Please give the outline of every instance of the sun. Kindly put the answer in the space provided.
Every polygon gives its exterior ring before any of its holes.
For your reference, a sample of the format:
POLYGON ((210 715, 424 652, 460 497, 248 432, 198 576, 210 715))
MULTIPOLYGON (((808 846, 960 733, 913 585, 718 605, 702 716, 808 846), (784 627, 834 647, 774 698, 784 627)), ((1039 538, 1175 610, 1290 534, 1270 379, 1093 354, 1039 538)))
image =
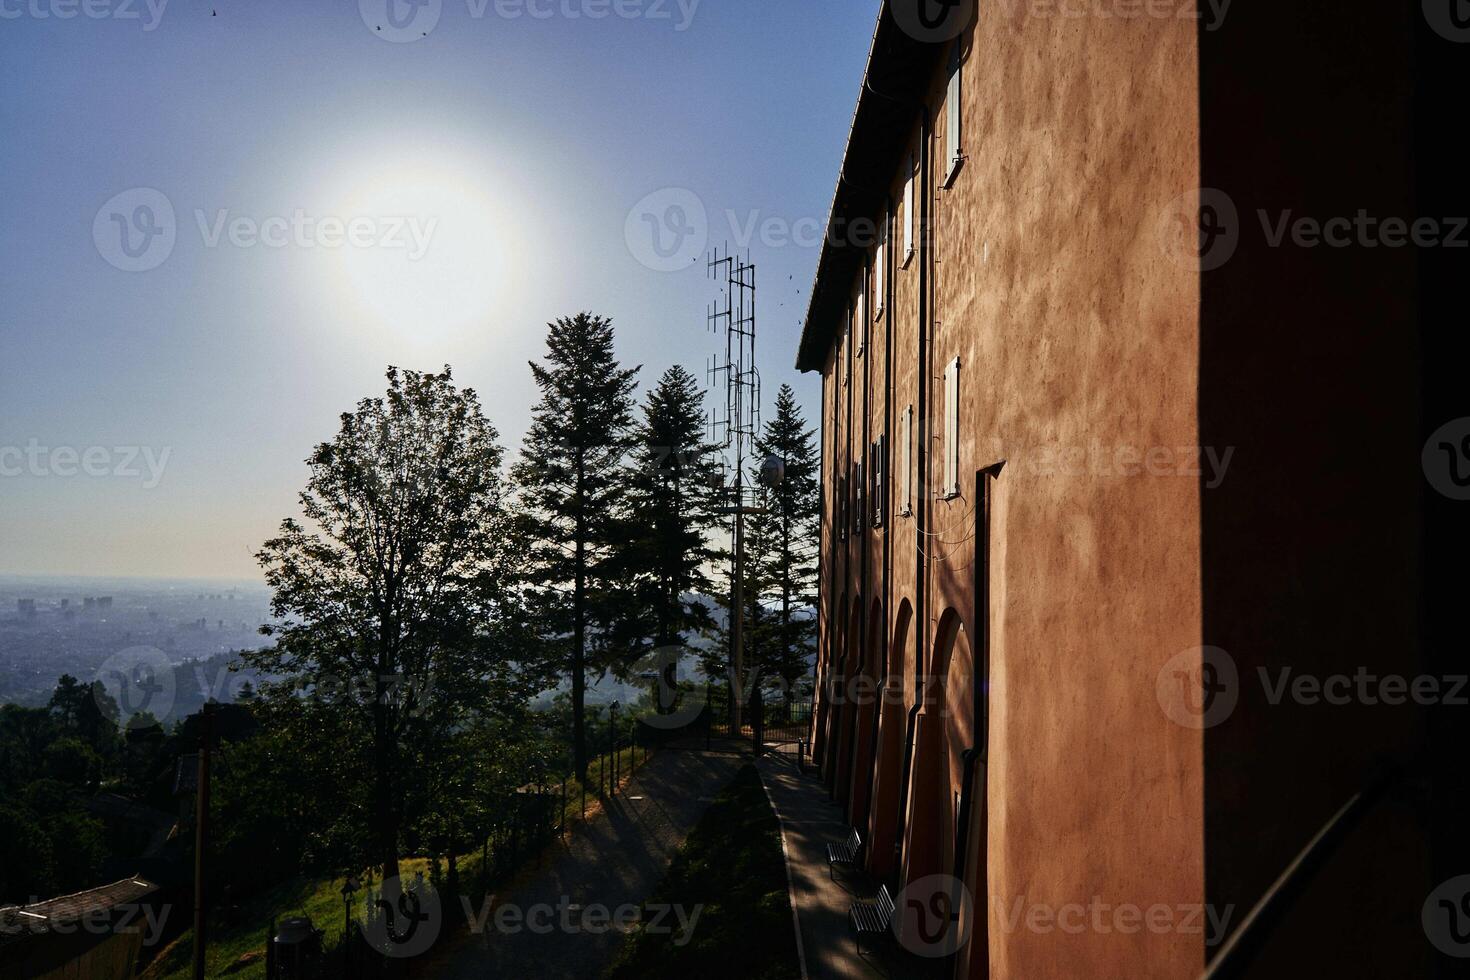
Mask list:
POLYGON ((343 237, 335 256, 343 296, 357 311, 388 332, 438 341, 486 325, 516 278, 514 249, 507 247, 514 239, 503 208, 497 206, 487 175, 438 163, 412 162, 376 168, 347 182, 338 213, 343 237))

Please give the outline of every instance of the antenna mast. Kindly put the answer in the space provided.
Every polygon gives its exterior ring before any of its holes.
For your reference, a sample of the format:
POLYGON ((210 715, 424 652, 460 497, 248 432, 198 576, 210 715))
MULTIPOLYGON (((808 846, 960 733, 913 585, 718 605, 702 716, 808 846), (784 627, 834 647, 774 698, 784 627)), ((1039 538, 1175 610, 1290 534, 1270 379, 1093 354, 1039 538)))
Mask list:
POLYGON ((730 628, 730 706, 733 735, 738 738, 742 734, 744 701, 747 695, 743 667, 743 611, 744 517, 759 510, 747 504, 744 474, 746 454, 754 454, 754 441, 760 425, 760 378, 756 363, 756 288, 755 267, 748 254, 742 259, 727 249, 712 251, 707 263, 708 278, 720 283, 720 297, 707 308, 707 326, 712 333, 724 333, 725 350, 711 359, 707 371, 710 388, 722 381, 726 390, 723 406, 716 400, 710 408, 710 442, 725 449, 727 458, 733 455, 733 483, 725 488, 731 503, 721 512, 733 515, 734 566, 731 587, 730 628))

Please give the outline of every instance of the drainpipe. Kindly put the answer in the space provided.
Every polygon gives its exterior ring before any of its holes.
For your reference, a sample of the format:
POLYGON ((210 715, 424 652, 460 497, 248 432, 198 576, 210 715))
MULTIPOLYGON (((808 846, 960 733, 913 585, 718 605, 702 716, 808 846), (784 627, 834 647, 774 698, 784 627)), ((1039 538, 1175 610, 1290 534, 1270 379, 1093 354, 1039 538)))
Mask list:
POLYGON ((919 278, 918 301, 917 376, 915 470, 919 478, 915 506, 916 575, 915 596, 916 661, 914 670, 916 699, 906 725, 904 771, 899 797, 899 816, 895 846, 895 865, 900 868, 906 821, 917 711, 923 702, 922 674, 929 645, 926 576, 927 566, 925 536, 929 513, 928 434, 929 349, 928 336, 932 313, 930 300, 931 280, 931 161, 932 116, 926 103, 922 110, 917 198, 920 203, 918 227, 918 266, 919 278))
MULTIPOLYGON (((882 646, 870 659, 881 668, 878 684, 881 691, 891 668, 889 661, 889 625, 892 621, 891 586, 891 531, 895 518, 890 490, 892 484, 891 465, 893 339, 892 212, 892 198, 885 198, 883 238, 883 272, 884 294, 882 298, 885 334, 884 398, 882 470, 883 484, 877 491, 883 502, 881 589, 881 601, 884 617, 881 635, 876 639, 882 646)), ((870 735, 868 809, 869 819, 876 805, 876 769, 878 762, 883 699, 881 694, 875 694, 879 701, 870 735)))
MULTIPOLYGON (((988 765, 989 727, 988 696, 990 672, 991 635, 989 620, 990 482, 999 471, 976 471, 974 505, 975 516, 972 597, 972 619, 975 635, 972 644, 973 659, 971 685, 975 743, 962 753, 963 778, 956 824, 959 829, 952 874, 955 882, 964 883, 972 818, 975 812, 984 813, 985 785, 976 786, 976 771, 988 765)), ((970 912, 979 923, 986 907, 986 896, 982 894, 970 912)), ((988 962, 988 944, 982 944, 978 954, 988 962)), ((977 869, 977 880, 985 882, 984 867, 977 869)), ((958 901, 953 901, 950 908, 958 907, 958 901)))

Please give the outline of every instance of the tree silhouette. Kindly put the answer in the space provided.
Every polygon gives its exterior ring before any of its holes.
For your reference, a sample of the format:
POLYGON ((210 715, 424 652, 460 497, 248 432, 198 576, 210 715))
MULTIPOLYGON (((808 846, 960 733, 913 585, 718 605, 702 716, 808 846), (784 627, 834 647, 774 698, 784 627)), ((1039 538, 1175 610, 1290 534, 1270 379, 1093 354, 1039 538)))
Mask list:
POLYGON ((720 520, 713 507, 717 502, 711 479, 717 472, 713 446, 704 439, 703 395, 691 373, 679 365, 667 370, 646 397, 629 475, 625 548, 619 553, 625 599, 620 605, 622 633, 631 660, 654 648, 681 644, 689 633, 710 631, 714 625, 707 599, 716 590, 709 571, 721 554, 711 546, 711 535, 720 520))
POLYGON ((583 312, 548 324, 546 363, 529 365, 541 394, 513 474, 525 509, 526 539, 533 543, 523 562, 523 579, 534 598, 551 661, 571 676, 574 768, 579 776, 585 775, 588 755, 585 725, 586 676, 590 669, 605 670, 610 660, 609 643, 616 613, 617 572, 613 558, 624 528, 620 516, 627 492, 626 456, 632 445, 633 392, 638 368, 622 368, 615 357, 613 326, 609 319, 583 312))
POLYGON ((337 436, 317 446, 307 461, 311 474, 300 500, 306 524, 288 518, 257 555, 273 593, 272 610, 281 623, 262 630, 277 641, 273 648, 244 654, 245 662, 263 672, 284 675, 327 703, 332 711, 348 713, 367 731, 372 779, 370 815, 376 857, 385 877, 397 876, 403 800, 403 765, 430 733, 455 724, 466 708, 488 699, 492 675, 506 667, 509 652, 496 634, 515 621, 514 596, 507 587, 512 548, 503 496, 500 447, 472 389, 456 389, 447 365, 441 375, 388 368, 386 396, 363 399, 354 412, 342 415, 337 436))

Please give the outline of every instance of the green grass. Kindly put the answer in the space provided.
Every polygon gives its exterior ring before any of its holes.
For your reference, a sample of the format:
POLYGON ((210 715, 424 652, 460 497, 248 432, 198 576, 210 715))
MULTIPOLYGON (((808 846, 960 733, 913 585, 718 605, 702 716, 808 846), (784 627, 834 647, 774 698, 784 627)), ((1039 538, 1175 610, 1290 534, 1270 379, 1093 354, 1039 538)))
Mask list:
POLYGON ((681 946, 677 925, 672 933, 656 934, 640 929, 629 935, 617 960, 605 975, 608 980, 680 980, 737 977, 743 980, 792 980, 800 975, 779 825, 754 766, 746 765, 714 801, 674 859, 657 895, 646 904, 683 905, 687 917, 697 905, 703 907, 690 938, 681 946))
MULTIPOLYGON (((290 916, 307 915, 317 928, 324 930, 323 947, 329 949, 339 943, 343 930, 342 878, 298 880, 272 889, 242 904, 236 922, 225 922, 218 915, 212 916, 206 960, 206 975, 210 977, 229 977, 233 980, 261 980, 265 974, 265 952, 267 928, 272 915, 279 921, 290 916)), ((192 977, 193 929, 188 929, 170 944, 142 975, 143 980, 188 980, 192 977)), ((427 859, 407 859, 401 862, 401 875, 429 869, 427 859)), ((462 867, 473 861, 473 870, 478 871, 479 853, 463 860, 462 867)))
MULTIPOLYGON (((308 915, 316 927, 324 930, 323 947, 330 950, 339 943, 344 928, 340 878, 300 879, 272 889, 241 904, 240 910, 234 921, 224 921, 218 914, 211 917, 205 974, 210 977, 228 977, 232 980, 264 980, 266 933, 272 915, 279 921, 294 915, 308 915)), ((141 980, 188 980, 192 977, 193 931, 191 927, 171 943, 143 972, 141 980)), ((459 858, 460 876, 466 887, 473 887, 481 871, 481 850, 477 848, 459 858)), ((565 816, 568 825, 581 817, 580 784, 573 778, 568 780, 565 816)), ((594 758, 589 768, 588 815, 595 815, 598 759, 594 758)), ((400 862, 401 874, 410 875, 417 870, 428 874, 428 859, 408 858, 400 862)), ((625 747, 619 757, 619 777, 624 782, 630 777, 631 751, 625 747)), ((637 767, 641 769, 648 756, 645 749, 637 750, 637 767)), ((604 757, 608 782, 612 777, 612 754, 604 757)), ((536 859, 533 851, 522 855, 522 863, 536 859)), ((188 915, 188 909, 174 909, 175 914, 188 915)), ((547 789, 559 792, 560 782, 547 789)))

